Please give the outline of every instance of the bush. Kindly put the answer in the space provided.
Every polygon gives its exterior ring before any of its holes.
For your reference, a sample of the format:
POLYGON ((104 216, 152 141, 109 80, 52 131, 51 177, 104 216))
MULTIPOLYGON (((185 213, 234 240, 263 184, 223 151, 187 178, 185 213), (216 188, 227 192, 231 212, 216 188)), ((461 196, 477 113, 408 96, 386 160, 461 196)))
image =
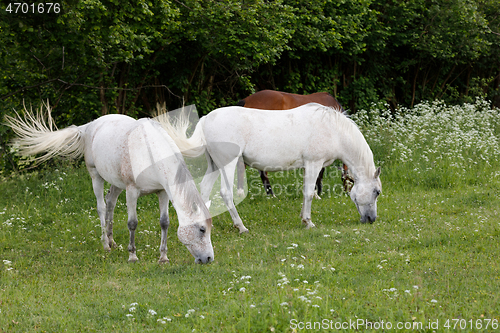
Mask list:
POLYGON ((387 105, 376 105, 370 110, 362 110, 353 116, 354 121, 360 126, 378 161, 383 167, 383 173, 390 174, 395 182, 401 185, 419 185, 431 188, 447 188, 463 183, 474 184, 490 176, 499 166, 500 148, 499 144, 500 122, 500 110, 489 108, 489 102, 479 99, 474 104, 466 103, 460 106, 450 106, 438 101, 421 103, 412 108, 401 108, 392 113, 387 105))

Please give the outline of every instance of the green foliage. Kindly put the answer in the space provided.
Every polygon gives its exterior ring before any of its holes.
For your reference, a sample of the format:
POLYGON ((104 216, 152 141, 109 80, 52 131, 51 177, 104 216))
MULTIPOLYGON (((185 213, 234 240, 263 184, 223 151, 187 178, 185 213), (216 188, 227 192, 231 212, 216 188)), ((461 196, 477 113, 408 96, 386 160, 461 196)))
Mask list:
MULTIPOLYGON (((219 107, 233 104, 239 99, 261 89, 275 89, 298 93, 331 92, 351 114, 380 101, 387 102, 393 110, 402 107, 411 107, 425 100, 444 100, 447 104, 474 103, 476 96, 490 100, 493 105, 500 106, 500 15, 500 2, 492 0, 429 1, 425 0, 395 1, 369 0, 315 2, 299 0, 264 1, 134 0, 124 5, 116 0, 64 0, 59 13, 8 13, 4 2, 0 7, 0 100, 0 117, 12 113, 12 109, 21 110, 23 101, 37 105, 43 100, 50 100, 57 125, 83 124, 107 113, 122 113, 137 117, 149 116, 160 102, 171 109, 195 102, 201 115, 219 107)), ((15 168, 15 157, 10 156, 7 144, 12 134, 4 128, 1 132, 2 168, 15 168)))

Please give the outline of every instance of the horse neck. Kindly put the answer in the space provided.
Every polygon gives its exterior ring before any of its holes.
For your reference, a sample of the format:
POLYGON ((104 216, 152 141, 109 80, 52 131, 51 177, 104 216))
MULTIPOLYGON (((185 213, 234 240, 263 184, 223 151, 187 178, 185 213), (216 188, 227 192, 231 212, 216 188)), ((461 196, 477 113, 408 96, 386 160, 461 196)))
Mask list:
POLYGON ((194 181, 187 167, 180 151, 174 141, 161 126, 155 122, 147 120, 143 120, 143 131, 147 134, 147 138, 150 139, 148 147, 150 160, 154 162, 157 181, 159 182, 168 195, 178 215, 179 224, 181 227, 198 221, 192 219, 197 217, 193 214, 193 202, 202 209, 202 215, 208 219, 210 216, 197 189, 194 181))
POLYGON ((346 126, 338 132, 337 142, 340 142, 340 152, 339 157, 348 168, 355 181, 356 179, 373 177, 376 170, 372 152, 364 137, 355 124, 353 123, 346 126))
POLYGON ((179 217, 179 226, 185 226, 194 223, 199 222, 200 217, 197 218, 195 213, 193 216, 193 205, 196 204, 200 211, 201 219, 205 220, 210 218, 210 214, 203 201, 196 187, 195 183, 182 158, 179 153, 178 169, 173 181, 168 187, 169 191, 167 191, 171 199, 173 205, 179 217))

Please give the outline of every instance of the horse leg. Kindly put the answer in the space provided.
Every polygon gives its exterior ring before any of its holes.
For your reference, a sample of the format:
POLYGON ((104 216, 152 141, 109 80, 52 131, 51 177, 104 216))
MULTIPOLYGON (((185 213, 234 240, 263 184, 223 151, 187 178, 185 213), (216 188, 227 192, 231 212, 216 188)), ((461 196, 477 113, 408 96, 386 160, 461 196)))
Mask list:
POLYGON ((159 199, 160 215, 161 239, 160 246, 160 256, 159 263, 168 263, 169 261, 167 254, 167 233, 169 225, 168 207, 169 203, 169 199, 168 195, 165 191, 161 191, 157 193, 159 199))
POLYGON ((264 187, 266 191, 266 194, 271 196, 275 197, 274 193, 273 193, 271 185, 269 179, 267 175, 267 172, 259 170, 259 173, 263 183, 264 187))
POLYGON ((129 257, 128 262, 135 262, 139 259, 136 254, 135 239, 135 231, 137 227, 138 222, 136 209, 137 205, 137 200, 140 194, 139 190, 132 186, 128 186, 126 190, 126 199, 128 216, 128 220, 127 224, 129 231, 130 238, 128 248, 129 253, 129 257))
POLYGON ((116 244, 113 238, 113 217, 114 211, 118 197, 123 190, 117 187, 112 185, 109 190, 105 198, 106 204, 106 219, 105 217, 106 222, 107 234, 109 245, 112 248, 116 248, 116 244))
POLYGON ((99 174, 95 168, 89 167, 88 170, 92 180, 92 184, 94 193, 96 197, 97 205, 97 210, 101 225, 101 233, 102 231, 101 241, 103 245, 104 250, 109 252, 111 250, 107 234, 106 225, 106 204, 104 200, 104 180, 99 174))
POLYGON ((248 229, 244 226, 240 217, 235 207, 233 199, 233 191, 234 173, 237 162, 237 158, 221 169, 221 189, 220 193, 232 218, 234 227, 238 228, 240 233, 248 232, 248 229))
POLYGON ((244 184, 245 170, 246 166, 245 165, 242 157, 241 156, 238 160, 237 167, 238 182, 237 189, 237 195, 241 197, 245 196, 244 195, 244 184))
POLYGON ((325 168, 322 168, 320 172, 316 181, 316 185, 317 195, 315 195, 316 199, 321 199, 320 197, 322 190, 322 181, 325 170, 325 168))
POLYGON ((303 192, 303 204, 301 212, 302 221, 305 225, 307 230, 308 229, 315 226, 311 219, 311 206, 314 195, 315 189, 315 183, 317 179, 322 166, 320 163, 306 162, 305 166, 305 170, 303 192))
POLYGON ((212 189, 219 175, 219 171, 217 167, 208 153, 206 153, 206 157, 208 165, 207 170, 200 184, 200 192, 203 202, 206 204, 207 208, 210 208, 210 200, 209 200, 212 189))

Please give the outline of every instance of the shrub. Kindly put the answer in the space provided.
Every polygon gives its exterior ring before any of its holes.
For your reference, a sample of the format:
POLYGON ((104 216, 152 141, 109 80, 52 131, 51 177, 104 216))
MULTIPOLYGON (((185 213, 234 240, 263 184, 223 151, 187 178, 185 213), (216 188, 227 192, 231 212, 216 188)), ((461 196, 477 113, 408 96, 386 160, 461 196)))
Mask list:
POLYGON ((463 183, 474 184, 490 176, 496 176, 495 169, 498 169, 500 152, 499 140, 500 126, 500 110, 490 108, 488 101, 478 99, 474 104, 467 103, 460 106, 449 106, 440 101, 421 103, 410 109, 401 108, 392 113, 387 105, 376 105, 370 110, 362 110, 351 117, 359 125, 372 149, 378 164, 383 165, 385 174, 393 176, 394 182, 403 185, 419 185, 432 188, 447 188, 463 183))

